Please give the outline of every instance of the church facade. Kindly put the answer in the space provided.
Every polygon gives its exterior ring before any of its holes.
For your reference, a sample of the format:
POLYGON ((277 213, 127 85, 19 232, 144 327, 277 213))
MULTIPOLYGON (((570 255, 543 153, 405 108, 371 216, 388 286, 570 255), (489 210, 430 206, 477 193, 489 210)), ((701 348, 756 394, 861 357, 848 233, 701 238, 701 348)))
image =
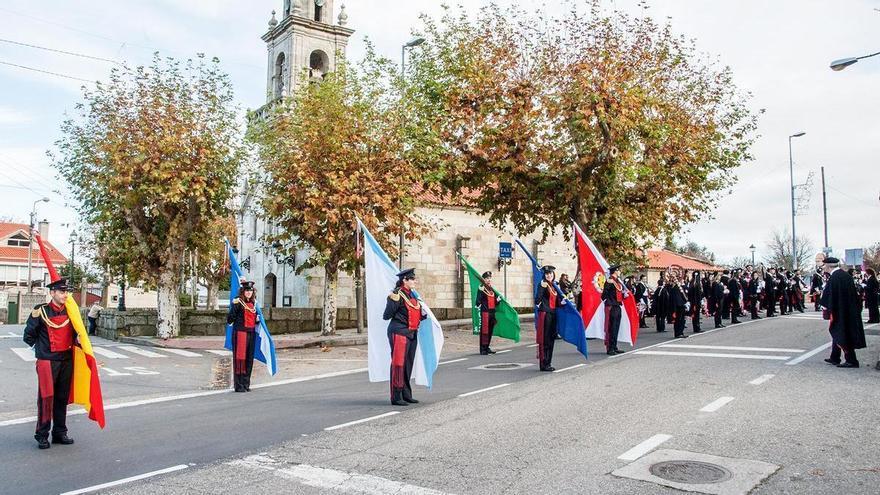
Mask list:
MULTIPOLYGON (((504 265, 499 260, 499 242, 513 243, 514 238, 511 231, 490 226, 485 218, 468 209, 432 195, 423 195, 417 213, 433 227, 422 239, 405 245, 404 266, 416 268, 419 280, 419 290, 433 308, 460 308, 469 305, 468 279, 457 259, 456 252, 461 252, 477 270, 495 272, 494 283, 515 306, 530 307, 533 303, 533 286, 530 261, 517 249, 513 249, 513 258, 504 265)), ((334 0, 286 0, 279 19, 274 12, 267 31, 262 37, 267 47, 267 104, 253 113, 259 119, 273 103, 284 96, 301 81, 317 81, 336 67, 337 57, 344 56, 349 38, 355 32, 346 26, 348 20, 344 5, 340 5, 334 22, 334 0), (307 78, 297 77, 297 71, 305 71, 307 78)), ((301 251, 290 257, 281 256, 278 247, 265 243, 264 238, 278 228, 263 219, 257 203, 258 191, 246 188, 241 194, 237 220, 239 259, 246 277, 256 282, 259 298, 264 307, 322 308, 324 274, 319 266, 297 275, 294 270, 308 258, 308 251, 301 251)), ((546 243, 539 245, 534 235, 520 238, 541 263, 557 266, 557 274, 567 273, 574 278, 576 264, 572 242, 565 241, 561 235, 552 235, 546 243)), ((339 274, 337 306, 351 308, 356 306, 354 280, 350 274, 339 274)))

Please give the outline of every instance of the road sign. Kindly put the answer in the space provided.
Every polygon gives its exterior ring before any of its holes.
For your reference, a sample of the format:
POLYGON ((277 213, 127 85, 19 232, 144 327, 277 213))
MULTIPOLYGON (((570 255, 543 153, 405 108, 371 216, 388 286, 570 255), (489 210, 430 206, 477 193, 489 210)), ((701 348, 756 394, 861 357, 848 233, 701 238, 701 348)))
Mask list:
POLYGON ((513 250, 511 242, 499 242, 499 257, 502 259, 511 259, 513 250))
POLYGON ((850 267, 862 267, 864 259, 864 251, 861 247, 856 249, 845 249, 845 258, 844 263, 850 267))

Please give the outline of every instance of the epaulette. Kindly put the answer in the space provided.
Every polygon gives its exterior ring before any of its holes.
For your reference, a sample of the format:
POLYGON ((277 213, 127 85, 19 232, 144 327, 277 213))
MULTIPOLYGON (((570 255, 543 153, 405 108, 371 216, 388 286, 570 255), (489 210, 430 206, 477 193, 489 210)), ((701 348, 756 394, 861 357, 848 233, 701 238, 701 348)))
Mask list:
POLYGON ((40 304, 35 307, 31 314, 31 317, 36 318, 40 317, 42 312, 42 308, 45 304, 40 304))
POLYGON ((399 293, 395 292, 393 292, 387 297, 393 301, 397 302, 400 300, 400 296, 399 293))
POLYGON ((542 281, 540 286, 545 288, 549 287, 549 286, 546 281, 542 281))
POLYGON ((241 304, 241 300, 238 298, 236 298, 232 300, 233 304, 241 304))

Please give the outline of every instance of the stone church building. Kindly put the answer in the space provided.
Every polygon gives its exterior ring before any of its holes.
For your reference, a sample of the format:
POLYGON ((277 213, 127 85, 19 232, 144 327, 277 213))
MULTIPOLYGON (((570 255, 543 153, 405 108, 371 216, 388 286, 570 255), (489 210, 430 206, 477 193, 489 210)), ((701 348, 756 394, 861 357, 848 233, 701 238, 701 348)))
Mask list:
MULTIPOLYGON (((494 283, 516 307, 532 307, 533 287, 530 261, 516 248, 506 271, 506 292, 504 270, 499 268, 499 242, 514 242, 513 233, 489 226, 485 218, 451 201, 425 194, 416 213, 433 225, 432 231, 416 242, 405 245, 404 266, 417 268, 420 292, 432 308, 460 308, 469 305, 467 277, 457 260, 456 252, 460 251, 477 270, 495 272, 494 283)), ((354 31, 346 26, 348 18, 343 4, 334 10, 334 0, 287 0, 278 19, 274 12, 267 32, 262 36, 267 48, 267 104, 255 112, 258 119, 278 99, 284 97, 300 78, 296 77, 297 71, 307 71, 310 80, 318 80, 336 67, 336 54, 344 55, 350 37, 354 31)), ((308 258, 305 251, 288 258, 281 257, 274 246, 264 244, 263 236, 277 228, 262 219, 257 206, 258 191, 246 190, 242 193, 237 221, 239 257, 245 276, 257 282, 258 296, 265 307, 322 308, 323 268, 317 267, 296 276, 294 269, 308 258)), ((552 264, 558 268, 557 274, 567 273, 574 278, 576 264, 573 242, 566 242, 561 235, 554 235, 544 244, 538 244, 539 235, 525 235, 520 238, 542 264, 552 264)), ((355 292, 352 276, 341 273, 338 288, 338 308, 355 308, 355 292)))

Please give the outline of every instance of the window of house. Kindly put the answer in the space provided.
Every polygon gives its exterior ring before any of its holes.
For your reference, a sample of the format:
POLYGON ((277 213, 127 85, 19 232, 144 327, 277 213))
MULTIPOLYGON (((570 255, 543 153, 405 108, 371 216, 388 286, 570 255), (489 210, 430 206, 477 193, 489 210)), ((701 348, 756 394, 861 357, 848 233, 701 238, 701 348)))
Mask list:
POLYGON ((30 241, 27 237, 21 234, 17 234, 7 239, 7 245, 10 246, 22 247, 26 247, 30 245, 30 241))

